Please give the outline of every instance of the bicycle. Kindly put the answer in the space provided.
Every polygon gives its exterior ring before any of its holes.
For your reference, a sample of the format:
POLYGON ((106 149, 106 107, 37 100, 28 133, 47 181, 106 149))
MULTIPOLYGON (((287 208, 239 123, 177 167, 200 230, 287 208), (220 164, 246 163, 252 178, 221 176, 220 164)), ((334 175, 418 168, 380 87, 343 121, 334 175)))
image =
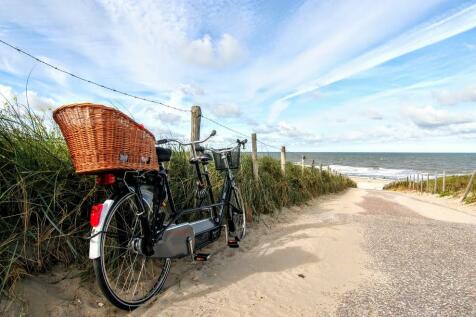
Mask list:
POLYGON ((207 141, 217 133, 213 131, 208 137, 203 140, 184 143, 174 139, 165 139, 157 141, 156 148, 160 168, 156 171, 125 171, 98 175, 97 183, 108 187, 112 194, 105 202, 93 206, 90 218, 92 229, 90 240, 89 258, 93 260, 95 275, 101 291, 110 302, 121 309, 133 310, 157 295, 163 287, 171 268, 171 259, 190 256, 192 261, 207 261, 210 255, 196 251, 218 240, 224 229, 227 246, 234 248, 239 247, 239 242, 245 237, 246 231, 245 205, 232 170, 239 169, 240 148, 245 146, 247 140, 237 140, 237 146, 224 149, 208 149, 213 154, 216 170, 223 171, 224 180, 219 201, 215 202, 207 166, 211 159, 201 144, 207 141), (190 164, 194 165, 198 185, 195 194, 199 205, 192 208, 177 210, 174 203, 165 162, 170 161, 172 150, 158 146, 172 142, 191 147, 190 164), (190 222, 179 222, 184 215, 204 212, 210 215, 204 219, 190 222), (209 204, 202 205, 205 198, 209 199, 209 204))

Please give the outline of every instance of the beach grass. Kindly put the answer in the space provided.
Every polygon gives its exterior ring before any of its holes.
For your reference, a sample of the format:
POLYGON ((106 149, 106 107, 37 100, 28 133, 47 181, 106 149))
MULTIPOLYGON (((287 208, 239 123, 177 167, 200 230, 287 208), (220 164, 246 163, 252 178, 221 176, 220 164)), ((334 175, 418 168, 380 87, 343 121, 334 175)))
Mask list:
MULTIPOLYGON (((425 192, 435 194, 442 196, 461 197, 465 191, 469 182, 471 175, 450 175, 446 176, 445 185, 445 190, 443 190, 443 177, 439 177, 436 179, 430 179, 427 185, 427 178, 420 182, 415 183, 414 189, 408 179, 397 181, 387 184, 384 188, 385 190, 425 192), (435 189, 435 181, 436 183, 436 192, 435 189)), ((466 203, 472 203, 476 202, 476 185, 474 181, 468 195, 465 200, 466 203)))
MULTIPOLYGON (((80 177, 75 174, 66 145, 58 129, 51 119, 51 113, 40 115, 26 106, 19 104, 15 99, 6 101, 0 109, 0 295, 9 295, 16 281, 20 278, 28 275, 47 271, 54 265, 61 264, 65 266, 75 264, 79 267, 87 268, 88 258, 89 211, 93 203, 101 199, 106 193, 95 185, 95 178, 91 176, 80 177)), ((286 163, 286 175, 282 175, 279 161, 269 157, 259 158, 260 179, 256 181, 253 177, 250 155, 244 154, 241 161, 241 167, 236 176, 244 198, 247 211, 257 222, 261 214, 276 212, 282 207, 302 204, 319 195, 341 191, 349 187, 355 187, 355 182, 344 176, 307 168, 303 171, 300 167, 290 163, 286 163)), ((186 207, 192 200, 195 183, 193 169, 188 160, 188 153, 186 149, 175 148, 172 158, 167 167, 169 169, 174 201, 183 203, 178 207, 186 207)), ((215 170, 210 163, 210 176, 214 185, 215 198, 218 195, 223 178, 221 173, 215 170)))

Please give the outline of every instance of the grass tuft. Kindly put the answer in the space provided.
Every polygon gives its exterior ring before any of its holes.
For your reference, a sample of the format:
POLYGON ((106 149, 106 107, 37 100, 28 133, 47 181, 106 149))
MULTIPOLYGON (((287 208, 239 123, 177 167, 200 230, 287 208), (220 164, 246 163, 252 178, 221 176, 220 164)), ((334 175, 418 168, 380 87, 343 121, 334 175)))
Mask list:
MULTIPOLYGON (((434 191, 435 185, 435 179, 430 179, 428 187, 427 185, 427 181, 425 178, 423 181, 423 192, 431 193, 436 194, 442 197, 447 196, 457 197, 462 196, 468 185, 471 175, 454 175, 450 176, 446 176, 445 191, 443 191, 443 178, 439 176, 436 180, 437 189, 436 192, 434 191)), ((421 191, 420 183, 415 183, 415 189, 411 189, 408 180, 400 180, 387 184, 384 188, 385 190, 402 191, 421 191)), ((476 182, 474 182, 471 190, 465 201, 467 203, 471 203, 476 202, 476 182)))

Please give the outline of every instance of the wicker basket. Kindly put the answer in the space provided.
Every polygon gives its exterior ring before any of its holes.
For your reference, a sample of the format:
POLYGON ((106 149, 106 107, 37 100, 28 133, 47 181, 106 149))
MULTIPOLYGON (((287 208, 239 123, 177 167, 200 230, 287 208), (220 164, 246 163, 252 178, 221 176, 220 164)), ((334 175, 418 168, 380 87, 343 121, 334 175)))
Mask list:
POLYGON ((155 139, 152 133, 118 110, 101 105, 88 103, 81 103, 62 106, 54 111, 53 118, 57 122, 66 141, 72 160, 75 169, 78 174, 98 174, 102 172, 114 170, 151 170, 158 169, 158 162, 155 147, 155 139))

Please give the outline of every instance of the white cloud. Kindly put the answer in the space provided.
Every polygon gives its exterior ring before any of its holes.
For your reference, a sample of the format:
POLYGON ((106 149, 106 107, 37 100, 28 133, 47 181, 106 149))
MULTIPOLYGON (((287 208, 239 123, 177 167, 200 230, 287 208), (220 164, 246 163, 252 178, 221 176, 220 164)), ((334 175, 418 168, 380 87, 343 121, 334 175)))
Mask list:
POLYGON ((374 109, 368 109, 366 113, 366 115, 369 119, 374 120, 383 120, 383 118, 382 114, 378 111, 374 109))
POLYGON ((19 98, 18 98, 21 103, 28 104, 33 110, 41 112, 45 112, 50 111, 57 107, 57 104, 53 99, 41 96, 36 92, 35 91, 31 91, 29 90, 27 94, 28 98, 26 98, 25 93, 21 94, 19 98))
POLYGON ((162 121, 160 122, 175 123, 183 118, 182 117, 176 113, 170 112, 161 111, 155 115, 155 117, 156 119, 162 121))
POLYGON ((475 120, 473 116, 469 116, 466 114, 459 114, 449 113, 448 111, 436 109, 430 106, 424 107, 407 107, 402 110, 402 114, 411 120, 415 124, 421 128, 427 129, 431 129, 453 125, 473 122, 475 120))
POLYGON ((238 40, 232 36, 228 34, 224 34, 221 40, 218 45, 218 54, 222 59, 224 64, 228 64, 233 63, 237 61, 242 58, 244 54, 244 50, 238 40))
POLYGON ((25 92, 17 93, 12 87, 0 84, 0 95, 1 105, 4 102, 13 102, 13 98, 17 98, 18 103, 25 105, 29 105, 32 110, 36 112, 46 112, 56 108, 57 104, 55 100, 44 96, 40 96, 36 91, 28 90, 27 95, 25 92))
POLYGON ((241 116, 242 114, 240 107, 237 104, 233 103, 227 103, 225 104, 220 104, 213 106, 209 107, 209 108, 217 117, 232 118, 237 118, 241 116))
POLYGON ((476 85, 471 85, 459 90, 452 90, 454 91, 444 90, 439 92, 435 92, 435 96, 438 103, 442 105, 455 105, 460 103, 469 102, 476 102, 476 85))
POLYGON ((15 96, 13 89, 11 87, 3 85, 0 84, 0 95, 2 103, 3 105, 3 102, 12 100, 15 96))
POLYGON ((184 54, 187 60, 194 64, 202 66, 215 67, 227 66, 240 60, 244 54, 244 50, 238 40, 229 34, 223 34, 221 39, 217 43, 213 43, 211 36, 206 33, 203 37, 192 41, 185 46, 184 50, 184 54))
POLYGON ((200 87, 196 85, 190 84, 181 84, 179 88, 185 95, 194 96, 200 96, 205 94, 205 91, 200 87))
POLYGON ((287 109, 290 103, 288 100, 284 99, 280 99, 276 101, 271 105, 268 117, 268 122, 272 122, 276 120, 280 113, 287 109))

